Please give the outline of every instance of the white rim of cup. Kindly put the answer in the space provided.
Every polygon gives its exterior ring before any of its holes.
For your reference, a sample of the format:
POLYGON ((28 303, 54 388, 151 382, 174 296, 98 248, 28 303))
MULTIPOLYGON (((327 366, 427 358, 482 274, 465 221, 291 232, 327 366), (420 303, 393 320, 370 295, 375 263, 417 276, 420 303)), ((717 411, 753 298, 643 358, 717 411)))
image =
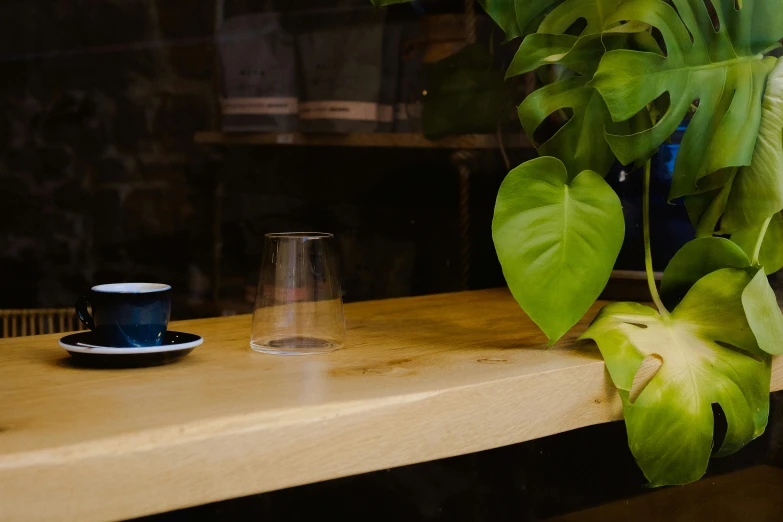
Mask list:
POLYGON ((170 285, 158 283, 115 283, 111 284, 103 284, 92 287, 91 291, 102 293, 112 293, 135 294, 151 293, 167 291, 171 289, 170 285))

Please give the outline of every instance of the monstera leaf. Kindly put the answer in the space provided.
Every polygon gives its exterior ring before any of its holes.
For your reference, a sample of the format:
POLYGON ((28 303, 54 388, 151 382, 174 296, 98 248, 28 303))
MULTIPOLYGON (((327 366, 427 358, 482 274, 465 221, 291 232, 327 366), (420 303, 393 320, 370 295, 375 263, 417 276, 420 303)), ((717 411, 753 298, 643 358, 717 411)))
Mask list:
POLYGON ((741 294, 751 280, 746 271, 728 268, 712 272, 697 282, 670 315, 663 316, 653 309, 636 303, 615 303, 605 307, 582 337, 595 340, 606 362, 606 366, 622 400, 630 450, 652 486, 684 484, 697 480, 705 473, 712 450, 714 426, 712 404, 720 404, 728 422, 728 430, 717 456, 733 453, 764 432, 768 417, 771 370, 770 357, 760 350, 743 312, 741 294), (659 370, 633 402, 630 397, 634 378, 643 361, 649 357, 657 357, 663 360, 659 370))
POLYGON ((725 233, 733 233, 759 225, 770 216, 783 210, 783 60, 779 60, 768 80, 762 106, 761 123, 751 165, 740 169, 733 182, 727 201, 725 214, 721 222, 721 230, 725 233))
POLYGON ((571 178, 585 170, 592 170, 604 176, 609 172, 614 160, 614 155, 601 135, 606 125, 611 124, 606 106, 598 92, 586 84, 591 80, 583 75, 559 81, 539 89, 527 97, 518 108, 519 117, 525 131, 532 140, 536 129, 553 113, 568 107, 573 110, 573 115, 553 137, 537 147, 539 154, 556 157, 562 160, 571 178))
MULTIPOLYGON (((486 12, 505 33, 506 41, 535 32, 542 20, 552 9, 561 4, 568 4, 567 9, 578 13, 580 9, 584 9, 584 0, 479 0, 479 3, 486 12)), ((588 24, 595 23, 593 18, 588 18, 588 24)), ((584 16, 577 16, 575 20, 584 16)))
POLYGON ((738 245, 727 239, 715 237, 694 239, 680 249, 671 260, 665 269, 661 286, 661 297, 669 309, 675 306, 681 301, 696 282, 712 272, 725 268, 733 268, 742 269, 750 267, 749 258, 738 245))
POLYGON ((551 114, 564 109, 572 109, 573 115, 557 133, 538 147, 539 153, 544 156, 553 156, 564 162, 571 178, 586 170, 592 170, 605 176, 614 162, 614 155, 606 142, 601 137, 606 126, 611 124, 611 118, 604 102, 599 93, 588 85, 609 42, 601 40, 602 32, 607 18, 618 5, 619 0, 566 0, 545 17, 539 26, 537 33, 526 36, 507 71, 507 78, 526 73, 545 65, 560 64, 581 75, 563 79, 540 89, 528 96, 519 107, 520 122, 532 141, 536 130, 551 114), (586 25, 579 36, 563 34, 579 19, 586 19, 586 25))
POLYGON ((565 0, 504 0, 495 0, 497 4, 504 3, 509 4, 514 4, 518 26, 522 35, 528 34, 537 30, 537 25, 542 18, 556 6, 562 4, 565 0))
POLYGON ((620 3, 620 0, 566 0, 561 3, 550 0, 541 2, 536 0, 517 0, 517 11, 523 13, 520 18, 526 16, 524 13, 532 13, 541 9, 535 5, 549 4, 548 8, 559 3, 544 19, 538 27, 537 32, 551 34, 563 34, 575 23, 580 20, 586 23, 581 35, 600 34, 605 28, 607 19, 620 3), (525 4, 528 8, 519 8, 520 3, 525 4))
MULTIPOLYGON (((523 41, 508 69, 507 78, 532 71, 543 65, 560 63, 579 73, 592 76, 604 51, 604 45, 599 41, 609 17, 619 4, 619 0, 566 0, 546 16, 540 24, 535 34, 528 35, 523 41), (586 20, 586 25, 578 35, 565 34, 570 27, 579 20, 586 20)), ((638 24, 627 24, 633 29, 622 32, 638 32, 642 26, 638 24)), ((526 3, 530 9, 537 10, 535 1, 526 3)))
POLYGON ((506 36, 506 42, 523 35, 518 24, 514 0, 478 0, 481 6, 504 32, 506 36))
POLYGON ((561 64, 580 74, 592 76, 604 52, 604 48, 596 34, 594 38, 580 38, 575 36, 563 34, 554 34, 534 33, 524 39, 514 57, 506 73, 506 79, 530 72, 546 65, 561 64))
MULTIPOLYGON (((703 192, 685 197, 689 216, 696 229, 697 237, 713 236, 720 222, 719 234, 732 234, 732 238, 741 245, 750 256, 763 221, 783 208, 783 60, 779 60, 768 79, 762 105, 761 123, 750 166, 723 170, 702 179, 698 189, 703 192), (717 182, 714 188, 710 186, 710 182, 717 182)), ((765 254, 761 263, 769 273, 779 270, 783 264, 783 250, 776 255, 780 261, 770 259, 773 242, 765 240, 762 250, 765 254)), ((779 227, 779 222, 774 219, 769 233, 774 235, 779 227)))
MULTIPOLYGON (((766 274, 771 274, 776 272, 783 268, 783 218, 780 213, 776 213, 772 218, 764 234, 763 241, 760 249, 758 263, 764 267, 766 274)), ((749 258, 752 257, 759 237, 762 232, 762 226, 758 226, 738 232, 731 236, 731 240, 737 244, 746 253, 749 258)))
POLYGON ((672 0, 673 6, 661 0, 628 0, 620 5, 606 22, 640 21, 660 29, 668 54, 622 50, 609 51, 602 59, 593 83, 604 99, 615 122, 627 120, 667 92, 671 107, 655 125, 644 131, 629 135, 607 134, 607 139, 620 161, 626 164, 651 157, 663 142, 672 135, 694 102, 698 101, 698 108, 686 131, 676 162, 670 198, 696 193, 698 180, 723 168, 750 165, 761 117, 761 102, 767 77, 774 64, 775 58, 764 58, 759 52, 775 45, 783 34, 783 9, 770 7, 776 2, 744 1, 735 5, 735 0, 710 0, 716 12, 719 29, 715 29, 707 3, 694 0, 672 0))
MULTIPOLYGON (((765 273, 765 267, 759 259, 751 261, 755 252, 755 247, 762 230, 753 230, 756 234, 748 251, 728 239, 714 237, 696 239, 688 243, 677 252, 664 271, 661 287, 661 296, 667 307, 675 307, 697 282, 707 275, 725 268, 743 269, 754 276, 741 293, 742 306, 749 325, 761 349, 767 353, 776 355, 783 354, 783 317, 774 292, 770 285, 765 273)), ((777 243, 774 248, 779 250, 781 246, 777 243)), ((767 231, 775 235, 780 232, 767 231)))
POLYGON ((619 198, 601 176, 591 171, 581 172, 570 184, 565 166, 557 158, 543 157, 528 162, 511 171, 504 181, 499 191, 492 228, 495 246, 507 282, 515 298, 530 317, 548 336, 551 344, 568 331, 584 314, 597 298, 609 279, 624 237, 624 220, 619 198))
POLYGON ((544 65, 561 64, 582 75, 565 78, 545 86, 526 97, 519 107, 519 119, 529 138, 533 141, 536 130, 552 114, 567 108, 573 110, 573 116, 549 139, 537 147, 540 155, 559 158, 565 165, 571 179, 584 170, 592 170, 606 176, 614 160, 614 155, 605 140, 595 138, 601 136, 605 126, 611 124, 609 112, 599 93, 588 84, 604 52, 604 48, 598 34, 580 38, 571 35, 535 33, 525 38, 507 72, 506 78, 532 71, 544 65))
POLYGON ((558 157, 565 164, 571 178, 586 170, 591 170, 603 175, 607 175, 616 158, 603 136, 605 128, 636 128, 648 126, 649 118, 647 111, 642 111, 632 120, 618 124, 613 123, 602 97, 589 83, 593 72, 604 52, 604 45, 612 42, 605 32, 603 41, 598 34, 580 38, 572 47, 557 55, 558 50, 563 50, 575 38, 567 35, 548 35, 536 34, 526 37, 515 60, 519 69, 509 68, 510 73, 525 72, 547 63, 558 63, 562 64, 583 75, 568 77, 538 89, 523 100, 518 109, 519 118, 525 131, 532 141, 536 131, 552 113, 565 109, 572 109, 572 116, 551 138, 538 146, 539 155, 558 157), (534 47, 540 49, 539 53, 526 53, 524 47, 531 41, 534 47), (550 39, 551 46, 541 48, 539 44, 544 37, 550 39), (542 58, 544 52, 555 53, 542 58))
MULTIPOLYGON (((523 34, 536 31, 540 33, 555 34, 564 33, 579 20, 585 21, 585 28, 583 34, 597 34, 604 30, 606 18, 622 0, 514 0, 518 27, 522 29, 523 34), (536 23, 543 18, 542 22, 536 23)), ((513 0, 495 0, 497 4, 504 3, 511 4, 513 0)))

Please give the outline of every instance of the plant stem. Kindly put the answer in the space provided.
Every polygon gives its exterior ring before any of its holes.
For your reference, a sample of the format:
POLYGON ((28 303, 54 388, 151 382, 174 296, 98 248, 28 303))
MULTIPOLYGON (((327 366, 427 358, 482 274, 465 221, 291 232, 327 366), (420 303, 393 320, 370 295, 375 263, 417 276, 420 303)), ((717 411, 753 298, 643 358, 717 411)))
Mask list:
POLYGON ((765 220, 761 228, 760 233, 755 245, 752 258, 752 265, 757 266, 759 262, 759 257, 761 248, 767 231, 772 218, 772 216, 765 220))
POLYGON ((665 317, 668 317, 669 313, 663 304, 656 286, 652 263, 650 232, 650 189, 651 167, 651 160, 647 160, 645 165, 644 180, 643 213, 644 242, 645 250, 645 266, 649 290, 652 298, 660 314, 665 317))

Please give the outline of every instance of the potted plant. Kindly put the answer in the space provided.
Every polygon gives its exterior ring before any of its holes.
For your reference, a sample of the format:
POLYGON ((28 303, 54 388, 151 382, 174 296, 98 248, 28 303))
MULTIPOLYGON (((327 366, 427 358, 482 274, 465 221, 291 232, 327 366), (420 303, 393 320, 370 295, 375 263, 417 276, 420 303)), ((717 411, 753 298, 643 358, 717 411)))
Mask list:
MULTIPOLYGON (((517 302, 554 343, 577 323, 604 289, 624 240, 624 224, 621 202, 604 179, 616 159, 624 165, 635 165, 644 182, 645 267, 654 307, 636 303, 613 303, 604 307, 581 338, 596 341, 623 402, 629 444, 637 462, 652 486, 692 483, 705 473, 710 457, 733 453, 764 432, 768 418, 772 355, 783 354, 783 318, 767 276, 783 267, 783 61, 767 55, 783 37, 783 10, 777 0, 486 0, 480 3, 511 40, 523 37, 506 77, 556 65, 567 71, 526 98, 518 108, 522 126, 531 139, 540 125, 553 113, 569 108, 572 116, 553 136, 538 146, 540 157, 513 168, 499 190, 493 224, 493 238, 506 280, 517 302), (649 206, 650 158, 690 117, 675 164, 670 199, 683 197, 698 238, 685 245, 667 265, 659 293, 652 273, 649 206), (636 397, 631 395, 635 376, 647 358, 658 360, 658 371, 636 397), (713 404, 721 406, 729 426, 721 446, 713 452, 713 404)), ((379 6, 402 1, 374 0, 379 6)))

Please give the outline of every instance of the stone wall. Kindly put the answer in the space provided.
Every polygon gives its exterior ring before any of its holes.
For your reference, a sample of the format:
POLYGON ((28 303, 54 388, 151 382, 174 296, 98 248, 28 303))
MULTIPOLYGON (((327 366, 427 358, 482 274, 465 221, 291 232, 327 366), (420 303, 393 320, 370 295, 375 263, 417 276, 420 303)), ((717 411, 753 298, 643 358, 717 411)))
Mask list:
POLYGON ((11 30, 2 34, 0 101, 0 228, 0 267, 3 273, 1 306, 61 306, 70 304, 78 294, 94 282, 140 278, 185 284, 189 265, 200 257, 189 253, 199 225, 210 219, 197 211, 203 195, 210 189, 204 166, 208 164, 207 152, 191 143, 193 132, 214 125, 214 97, 211 62, 212 2, 199 0, 122 0, 84 1, 13 0, 0 4, 0 26, 11 30))

